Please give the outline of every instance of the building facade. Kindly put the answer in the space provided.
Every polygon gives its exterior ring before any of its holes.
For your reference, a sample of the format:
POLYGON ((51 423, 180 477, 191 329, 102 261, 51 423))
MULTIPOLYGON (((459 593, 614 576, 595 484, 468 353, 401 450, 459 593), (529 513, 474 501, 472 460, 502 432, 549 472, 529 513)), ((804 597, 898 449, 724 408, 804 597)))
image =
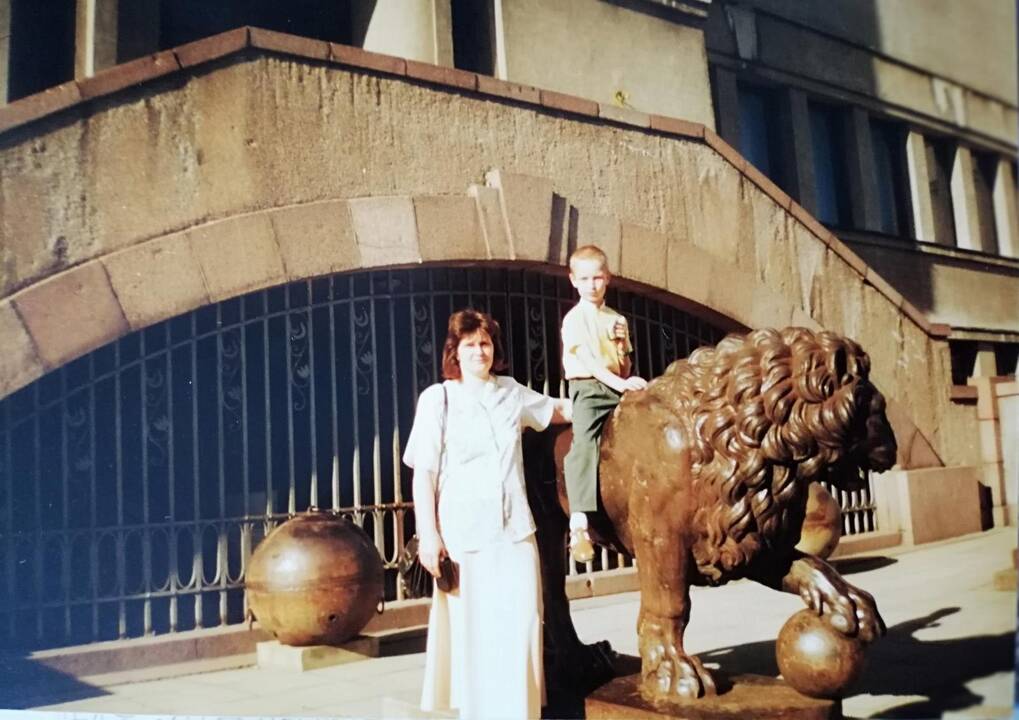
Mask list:
MULTIPOLYGON (((897 466, 860 495, 842 496, 846 532, 861 546, 924 541, 1016 522, 1019 331, 1019 230, 1016 223, 1016 11, 1006 3, 650 0, 391 0, 303 3, 85 0, 4 0, 0 10, 0 316, 0 537, 4 588, 0 632, 20 646, 53 647, 241 622, 245 559, 273 523, 311 506, 332 508, 361 522, 390 566, 410 526, 409 475, 398 461, 418 391, 435 380, 445 317, 469 304, 491 310, 506 327, 512 374, 547 393, 561 393, 557 325, 572 299, 563 267, 570 248, 593 241, 607 250, 618 277, 613 301, 634 324, 638 370, 647 377, 728 331, 794 324, 845 332, 868 349, 901 447, 897 466)), ((594 569, 616 567, 623 559, 603 555, 594 569)))

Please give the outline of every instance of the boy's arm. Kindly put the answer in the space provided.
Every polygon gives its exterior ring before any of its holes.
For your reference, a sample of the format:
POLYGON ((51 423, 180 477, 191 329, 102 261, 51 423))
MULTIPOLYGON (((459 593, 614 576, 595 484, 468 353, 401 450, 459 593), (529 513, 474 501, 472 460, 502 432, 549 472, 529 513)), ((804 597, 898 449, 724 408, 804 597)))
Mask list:
POLYGON ((629 378, 631 374, 632 370, 632 363, 629 353, 623 359, 621 363, 620 373, 620 377, 625 378, 629 378))
MULTIPOLYGON (((561 336, 563 343, 563 352, 572 355, 583 368, 584 372, 589 374, 603 384, 620 393, 630 390, 638 390, 646 387, 646 381, 638 377, 621 377, 606 368, 603 363, 598 360, 585 341, 589 339, 571 315, 567 314, 561 330, 561 336)), ((629 372, 629 359, 627 355, 624 371, 629 372)), ((623 332, 628 331, 624 323, 623 332)))
MULTIPOLYGON (((623 393, 629 390, 636 390, 646 388, 646 381, 638 377, 623 378, 617 375, 600 364, 593 356, 589 349, 582 345, 576 348, 575 355, 595 379, 619 393, 623 393)), ((630 365, 628 356, 626 365, 630 365)))
POLYGON ((633 351, 629 336, 629 327, 627 322, 623 316, 618 315, 616 319, 613 331, 614 340, 621 350, 622 359, 620 363, 620 377, 625 378, 629 378, 632 371, 632 361, 630 355, 633 351))

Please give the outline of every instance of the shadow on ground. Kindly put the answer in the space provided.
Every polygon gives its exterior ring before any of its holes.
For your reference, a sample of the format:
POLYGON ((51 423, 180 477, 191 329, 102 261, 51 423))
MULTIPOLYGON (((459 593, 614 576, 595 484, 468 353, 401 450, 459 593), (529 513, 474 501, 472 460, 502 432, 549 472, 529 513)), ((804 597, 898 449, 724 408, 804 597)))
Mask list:
MULTIPOLYGON (((936 627, 942 618, 959 612, 959 607, 951 607, 890 627, 887 635, 870 648, 864 673, 851 692, 879 695, 926 696, 927 700, 915 701, 881 712, 881 718, 924 718, 941 717, 944 713, 982 705, 985 699, 966 687, 965 683, 997 673, 1012 671, 1015 660, 1015 636, 1012 632, 941 640, 920 640, 913 636, 920 630, 936 627)), ((768 641, 718 649, 697 654, 704 662, 717 663, 728 674, 751 673, 773 676, 778 674, 774 641, 768 641)))
POLYGON ((22 655, 4 652, 0 656, 0 709, 20 710, 35 707, 109 695, 105 690, 85 683, 74 677, 47 667, 22 655))
POLYGON ((829 562, 843 575, 847 575, 881 569, 897 563, 898 559, 881 556, 873 557, 858 557, 842 559, 837 559, 829 562))

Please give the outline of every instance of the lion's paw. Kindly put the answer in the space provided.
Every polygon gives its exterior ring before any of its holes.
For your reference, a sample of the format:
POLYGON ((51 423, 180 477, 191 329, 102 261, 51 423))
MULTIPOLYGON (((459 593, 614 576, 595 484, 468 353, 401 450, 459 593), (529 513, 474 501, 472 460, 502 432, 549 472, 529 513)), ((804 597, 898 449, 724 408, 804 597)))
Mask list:
POLYGON ((852 605, 857 627, 857 635, 865 642, 872 642, 886 633, 886 626, 878 610, 873 596, 863 590, 850 585, 848 595, 852 605))
POLYGON ((806 605, 824 618, 833 629, 849 637, 858 637, 865 642, 870 642, 885 634, 886 626, 878 611, 874 597, 867 592, 848 583, 831 568, 819 563, 811 574, 810 581, 801 585, 800 594, 806 605))
POLYGON ((713 679, 697 657, 685 654, 674 647, 657 646, 648 649, 643 661, 643 692, 657 699, 694 699, 703 696, 716 694, 716 687, 713 679))

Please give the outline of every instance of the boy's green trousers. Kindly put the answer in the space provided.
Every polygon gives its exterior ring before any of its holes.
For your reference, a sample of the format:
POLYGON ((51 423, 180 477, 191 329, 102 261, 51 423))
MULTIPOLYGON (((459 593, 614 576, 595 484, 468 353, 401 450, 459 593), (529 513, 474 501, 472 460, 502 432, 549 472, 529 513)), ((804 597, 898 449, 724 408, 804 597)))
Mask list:
POLYGON ((570 512, 595 512, 598 506, 598 473, 600 438, 604 423, 620 401, 621 395, 596 379, 577 379, 569 381, 569 396, 573 404, 573 438, 571 448, 564 460, 564 471, 570 512))

